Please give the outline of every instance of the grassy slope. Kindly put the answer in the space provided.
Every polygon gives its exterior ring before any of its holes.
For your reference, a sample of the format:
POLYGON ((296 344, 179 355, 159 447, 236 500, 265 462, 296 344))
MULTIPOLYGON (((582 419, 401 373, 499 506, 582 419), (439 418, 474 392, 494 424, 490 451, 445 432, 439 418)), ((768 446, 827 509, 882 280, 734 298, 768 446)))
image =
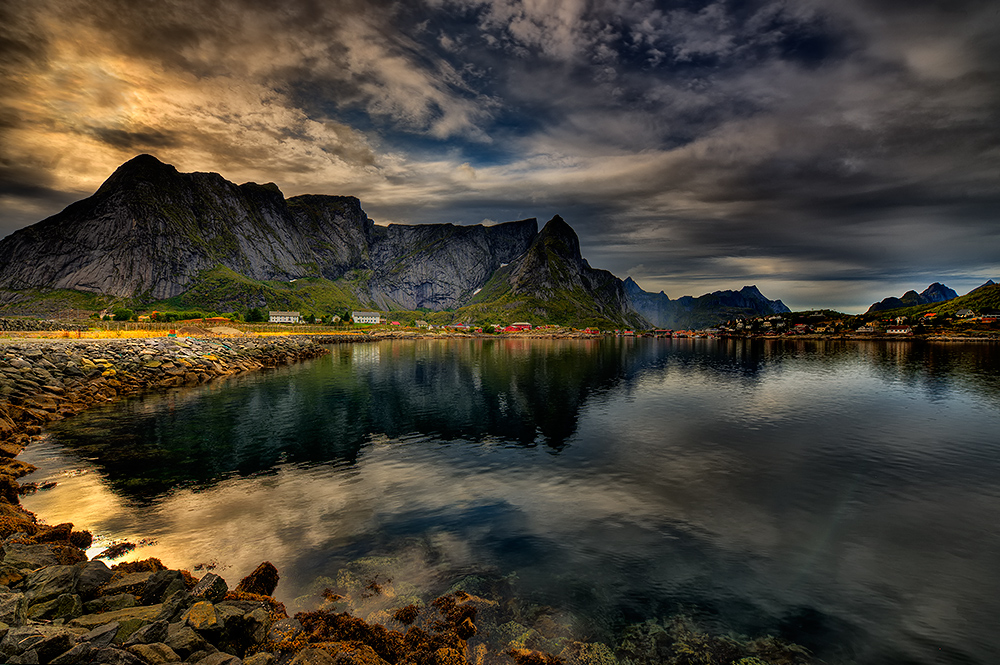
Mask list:
POLYGON ((275 310, 290 310, 316 314, 339 313, 347 309, 359 309, 363 307, 350 288, 350 282, 345 280, 334 282, 321 278, 304 278, 291 282, 253 280, 221 266, 200 273, 185 293, 168 299, 145 305, 145 309, 167 311, 171 310, 198 309, 213 311, 235 311, 257 306, 275 310))

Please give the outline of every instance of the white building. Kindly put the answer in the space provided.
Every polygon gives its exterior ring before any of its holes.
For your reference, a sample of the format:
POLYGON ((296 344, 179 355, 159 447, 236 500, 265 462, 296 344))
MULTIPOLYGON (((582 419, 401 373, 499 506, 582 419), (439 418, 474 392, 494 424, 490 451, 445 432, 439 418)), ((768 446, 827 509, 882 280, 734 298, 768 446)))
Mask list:
POLYGON ((381 317, 378 312, 374 312, 352 311, 352 318, 355 324, 376 324, 380 323, 381 317))
POLYGON ((269 323, 297 323, 301 322, 300 312, 296 311, 269 311, 269 323))

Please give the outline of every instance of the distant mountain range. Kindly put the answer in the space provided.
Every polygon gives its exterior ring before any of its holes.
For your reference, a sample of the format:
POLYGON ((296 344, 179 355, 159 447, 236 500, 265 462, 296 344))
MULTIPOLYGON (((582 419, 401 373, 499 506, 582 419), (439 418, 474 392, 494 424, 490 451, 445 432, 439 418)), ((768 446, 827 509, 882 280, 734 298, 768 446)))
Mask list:
POLYGON ((780 300, 772 301, 763 296, 756 286, 746 286, 738 291, 718 291, 698 297, 685 296, 672 301, 665 293, 650 293, 644 291, 629 277, 623 282, 633 308, 657 327, 671 329, 698 329, 712 326, 720 322, 741 317, 764 316, 791 312, 780 300))
POLYGON ((957 292, 936 281, 919 294, 913 290, 908 291, 901 297, 888 297, 879 302, 873 304, 866 312, 871 313, 947 301, 958 297, 957 292))
POLYGON ((646 293, 630 278, 624 282, 609 272, 592 268, 581 255, 578 235, 557 215, 539 231, 535 218, 493 225, 375 225, 354 197, 308 195, 285 198, 275 184, 235 184, 214 173, 183 173, 149 155, 141 155, 121 165, 95 193, 51 217, 0 240, 0 298, 0 302, 28 302, 41 291, 56 289, 110 296, 137 306, 198 307, 221 312, 261 307, 321 310, 368 308, 384 311, 452 312, 456 321, 478 322, 522 320, 583 325, 654 327, 704 327, 738 316, 788 312, 783 303, 766 299, 754 286, 672 301, 664 294, 646 293))

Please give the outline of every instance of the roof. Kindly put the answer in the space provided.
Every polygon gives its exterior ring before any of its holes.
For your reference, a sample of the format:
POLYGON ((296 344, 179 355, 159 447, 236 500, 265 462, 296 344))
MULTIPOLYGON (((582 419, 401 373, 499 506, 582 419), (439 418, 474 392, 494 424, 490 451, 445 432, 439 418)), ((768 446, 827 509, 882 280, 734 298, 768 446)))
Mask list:
POLYGON ((299 316, 301 312, 295 311, 269 311, 269 316, 299 316))

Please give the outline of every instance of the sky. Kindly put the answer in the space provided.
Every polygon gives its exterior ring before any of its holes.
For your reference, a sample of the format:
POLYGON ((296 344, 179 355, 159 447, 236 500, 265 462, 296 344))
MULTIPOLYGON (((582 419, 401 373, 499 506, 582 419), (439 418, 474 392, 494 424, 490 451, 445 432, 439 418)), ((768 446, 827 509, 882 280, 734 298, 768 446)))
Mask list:
POLYGON ((376 223, 490 223, 560 215, 576 229, 589 264, 675 298, 756 284, 766 296, 798 309, 826 307, 856 313, 880 299, 941 281, 962 294, 992 278, 1000 279, 1000 6, 993 0, 756 0, 656 2, 641 0, 284 0, 278 3, 261 0, 36 0, 0 3, 0 237, 44 218, 93 193, 120 163, 147 152, 183 171, 216 171, 233 182, 275 182, 286 196, 308 193, 356 196, 376 223))

